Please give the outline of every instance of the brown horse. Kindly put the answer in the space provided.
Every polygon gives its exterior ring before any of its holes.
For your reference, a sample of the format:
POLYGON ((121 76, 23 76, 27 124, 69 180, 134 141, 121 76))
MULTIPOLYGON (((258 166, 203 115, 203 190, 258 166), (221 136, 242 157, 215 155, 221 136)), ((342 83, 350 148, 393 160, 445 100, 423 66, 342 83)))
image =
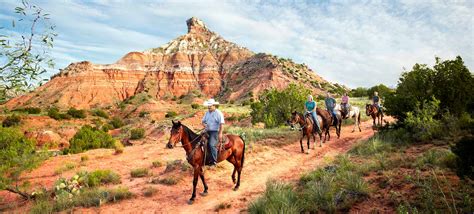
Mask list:
POLYGON ((376 124, 376 118, 379 125, 382 125, 383 118, 383 114, 378 108, 376 105, 366 104, 366 114, 367 116, 371 116, 373 119, 373 125, 375 128, 376 124))
MULTIPOLYGON (((313 123, 310 115, 302 116, 304 115, 295 111, 293 111, 290 120, 288 120, 288 122, 293 129, 296 124, 299 124, 301 128, 302 134, 301 138, 300 139, 300 144, 302 153, 304 153, 304 148, 302 142, 303 139, 306 135, 307 139, 307 143, 308 151, 305 153, 309 153, 310 145, 310 139, 313 135, 313 139, 316 144, 316 134, 313 130, 313 123)), ((324 144, 326 140, 326 135, 328 135, 329 126, 328 125, 327 118, 323 118, 318 112, 317 114, 319 123, 320 123, 321 132, 319 134, 318 132, 319 136, 320 147, 321 147, 323 142, 324 144), (323 131, 325 134, 324 140, 322 143, 322 135, 323 131)))
MULTIPOLYGON (((204 187, 203 196, 207 195, 208 191, 208 187, 206 183, 203 171, 203 167, 205 164, 205 149, 202 142, 203 136, 195 133, 179 121, 177 122, 172 121, 171 135, 167 147, 171 149, 180 141, 186 153, 187 162, 193 167, 194 176, 193 181, 193 189, 192 196, 189 200, 189 205, 194 202, 196 195, 196 187, 198 182, 198 178, 200 177, 204 187)), ((232 180, 235 185, 234 190, 238 190, 240 183, 241 173, 244 163, 245 143, 240 136, 228 134, 224 136, 228 138, 228 144, 232 145, 230 148, 219 151, 218 158, 218 162, 226 160, 234 165, 234 169, 232 175, 232 180), (237 171, 238 177, 236 182, 235 175, 237 171)))

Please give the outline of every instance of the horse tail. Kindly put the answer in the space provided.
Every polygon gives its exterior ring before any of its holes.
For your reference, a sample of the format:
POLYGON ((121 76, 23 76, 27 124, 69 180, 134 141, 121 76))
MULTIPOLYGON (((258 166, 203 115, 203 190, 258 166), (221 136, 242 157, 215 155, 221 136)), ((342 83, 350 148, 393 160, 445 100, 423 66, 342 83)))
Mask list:
POLYGON ((241 137, 243 144, 243 148, 241 160, 241 168, 243 168, 243 166, 245 158, 245 150, 246 144, 243 138, 241 137))
POLYGON ((358 116, 358 122, 360 125, 361 120, 360 122, 360 115, 361 115, 359 111, 358 116))

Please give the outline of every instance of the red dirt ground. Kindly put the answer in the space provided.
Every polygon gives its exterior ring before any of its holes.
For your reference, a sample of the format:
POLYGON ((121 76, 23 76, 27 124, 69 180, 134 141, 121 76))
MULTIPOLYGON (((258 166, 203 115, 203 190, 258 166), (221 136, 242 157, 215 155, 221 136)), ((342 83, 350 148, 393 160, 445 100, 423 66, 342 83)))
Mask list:
MULTIPOLYGON (((151 183, 152 178, 162 178, 168 176, 164 172, 167 161, 180 160, 185 160, 185 151, 180 147, 171 150, 165 148, 165 141, 148 144, 126 147, 123 154, 115 155, 112 149, 99 149, 80 154, 61 156, 50 158, 37 169, 25 176, 34 186, 43 186, 49 189, 60 176, 55 174, 55 170, 69 162, 78 165, 75 169, 63 173, 62 177, 70 178, 79 170, 111 169, 121 175, 122 181, 120 185, 128 187, 136 196, 118 203, 109 203, 97 208, 75 208, 74 211, 90 213, 182 213, 200 213, 215 212, 215 208, 221 203, 229 203, 232 207, 218 211, 222 213, 238 213, 246 210, 249 203, 259 196, 264 191, 266 182, 271 179, 295 182, 303 173, 313 170, 317 167, 326 163, 337 155, 347 152, 357 141, 366 139, 373 135, 374 131, 371 126, 371 121, 361 123, 362 132, 351 133, 352 125, 347 126, 342 128, 342 135, 340 139, 335 138, 334 128, 332 131, 332 139, 319 148, 319 143, 311 150, 310 154, 301 154, 299 141, 282 147, 256 146, 253 152, 247 152, 241 180, 241 185, 239 191, 232 191, 233 185, 231 178, 232 166, 228 163, 220 163, 216 169, 206 169, 205 174, 209 189, 209 195, 205 197, 198 194, 194 205, 188 205, 186 201, 190 198, 192 191, 192 177, 191 172, 180 172, 181 179, 178 184, 171 186, 151 183), (141 167, 149 168, 153 175, 142 178, 131 178, 130 170, 141 167), (152 185, 159 192, 151 197, 143 197, 143 189, 152 185), (164 166, 156 168, 152 168, 152 162, 156 160, 162 162, 164 166), (89 156, 89 160, 81 164, 80 159, 85 155, 89 156)), ((4 200, 1 204, 13 202, 18 203, 21 199, 7 192, 0 192, 4 200)), ((24 206, 20 204, 15 210, 21 212, 26 211, 30 205, 24 206)), ((197 192, 203 192, 202 184, 199 180, 197 192)))

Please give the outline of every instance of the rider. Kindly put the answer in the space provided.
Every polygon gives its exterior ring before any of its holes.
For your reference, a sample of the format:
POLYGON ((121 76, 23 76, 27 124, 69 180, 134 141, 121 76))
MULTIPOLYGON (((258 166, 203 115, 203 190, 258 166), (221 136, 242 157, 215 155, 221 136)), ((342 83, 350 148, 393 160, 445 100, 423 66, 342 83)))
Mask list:
POLYGON ((349 97, 347 93, 348 92, 344 92, 344 93, 341 99, 341 106, 344 113, 344 118, 347 118, 349 110, 350 110, 349 97))
POLYGON ((308 100, 309 101, 305 102, 305 111, 310 114, 312 118, 315 125, 313 127, 313 132, 321 132, 316 110, 317 104, 313 99, 313 97, 312 95, 308 95, 308 100))
POLYGON ((381 100, 379 96, 378 97, 378 92, 376 91, 375 90, 374 95, 372 99, 373 105, 377 107, 378 111, 381 111, 379 112, 383 113, 382 110, 381 105, 380 107, 381 100))
POLYGON ((335 111, 336 101, 333 97, 332 99, 330 92, 327 92, 327 97, 325 99, 325 104, 327 109, 331 114, 334 119, 334 123, 336 123, 336 115, 335 111))
POLYGON ((220 104, 213 99, 210 99, 204 102, 204 106, 208 106, 208 110, 202 119, 202 124, 206 130, 209 136, 208 147, 211 152, 211 166, 215 166, 217 163, 217 159, 218 155, 217 146, 218 142, 222 142, 223 123, 225 123, 223 114, 215 107, 220 104))

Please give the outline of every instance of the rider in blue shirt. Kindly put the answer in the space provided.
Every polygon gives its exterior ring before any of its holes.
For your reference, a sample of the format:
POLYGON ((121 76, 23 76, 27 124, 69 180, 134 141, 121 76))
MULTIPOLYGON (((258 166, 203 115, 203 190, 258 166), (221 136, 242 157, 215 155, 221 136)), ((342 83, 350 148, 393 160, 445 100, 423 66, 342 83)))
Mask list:
POLYGON ((313 132, 320 132, 320 128, 319 123, 317 116, 316 109, 317 105, 315 101, 313 99, 312 95, 308 95, 308 100, 309 101, 305 102, 305 111, 310 114, 313 120, 314 124, 313 128, 313 132))

